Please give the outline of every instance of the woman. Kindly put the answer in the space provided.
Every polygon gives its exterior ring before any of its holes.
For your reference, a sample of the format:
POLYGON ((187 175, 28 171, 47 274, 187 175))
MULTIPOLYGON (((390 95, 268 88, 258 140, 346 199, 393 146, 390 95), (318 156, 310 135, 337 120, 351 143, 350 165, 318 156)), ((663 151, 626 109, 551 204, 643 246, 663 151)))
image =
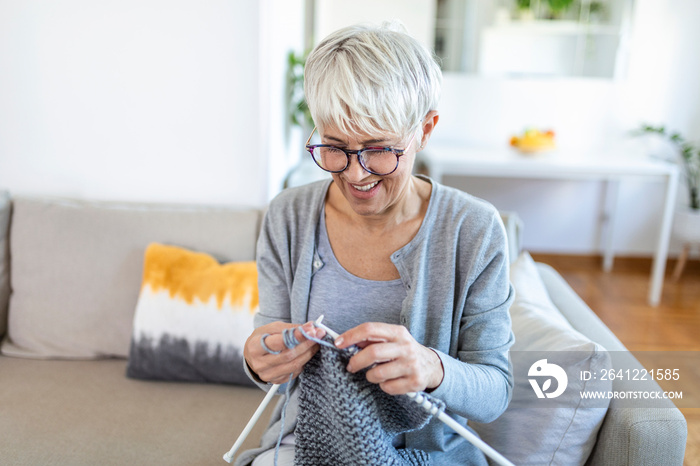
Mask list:
MULTIPOLYGON (((256 329, 247 340, 244 351, 248 375, 264 389, 271 383, 284 383, 297 376, 319 347, 297 329, 293 333, 301 343, 292 349, 285 348, 282 330, 301 325, 310 336, 322 337, 323 332, 313 329, 311 322, 324 313, 324 323, 342 335, 334 343, 341 349, 357 344, 362 349, 350 359, 347 370, 354 372, 369 368, 365 377, 389 394, 426 391, 445 402, 450 415, 465 425, 467 419, 487 423, 500 415, 508 404, 512 387, 508 350, 513 341, 508 310, 512 299, 504 228, 495 209, 483 201, 411 173, 416 154, 425 147, 439 119, 437 109, 442 75, 430 53, 409 35, 394 28, 357 26, 338 30, 320 43, 308 57, 305 72, 305 94, 322 144, 306 145, 319 167, 332 173, 332 179, 285 191, 273 200, 264 221, 258 245, 260 310, 256 317, 256 329)), ((428 451, 434 464, 486 464, 482 453, 434 419, 425 428, 396 437, 394 446, 428 451)), ((271 464, 280 428, 280 403, 259 449, 242 454, 238 464, 245 464, 261 451, 254 464, 271 464)), ((286 413, 279 464, 293 464, 295 409, 294 391, 286 413)))

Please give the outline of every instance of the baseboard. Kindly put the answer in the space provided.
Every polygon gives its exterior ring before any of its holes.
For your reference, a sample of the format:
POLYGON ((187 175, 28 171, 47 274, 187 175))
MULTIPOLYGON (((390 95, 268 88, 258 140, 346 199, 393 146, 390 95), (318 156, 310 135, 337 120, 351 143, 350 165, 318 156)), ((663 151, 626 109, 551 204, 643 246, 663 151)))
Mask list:
MULTIPOLYGON (((603 258, 602 254, 555 254, 548 252, 540 252, 530 251, 530 253, 536 261, 548 264, 559 270, 570 269, 600 267, 602 270, 603 258)), ((653 260, 652 256, 623 255, 625 256, 615 256, 613 266, 613 271, 643 271, 648 273, 651 267, 653 260)), ((684 269, 684 274, 700 274, 700 262, 697 257, 691 255, 684 269)), ((677 255, 668 259, 666 267, 666 275, 672 272, 677 260, 677 255)))

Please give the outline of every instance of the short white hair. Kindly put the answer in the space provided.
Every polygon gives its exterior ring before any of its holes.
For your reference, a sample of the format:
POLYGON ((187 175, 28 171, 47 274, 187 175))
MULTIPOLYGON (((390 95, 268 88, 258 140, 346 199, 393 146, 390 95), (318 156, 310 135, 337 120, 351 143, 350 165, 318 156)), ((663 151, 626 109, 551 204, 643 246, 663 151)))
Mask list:
POLYGON ((306 61, 304 84, 305 96, 314 121, 320 129, 330 125, 347 134, 358 133, 377 135, 389 133, 401 137, 406 136, 418 127, 430 110, 436 110, 440 95, 442 76, 441 71, 432 53, 418 41, 409 35, 401 23, 393 22, 381 26, 359 25, 343 28, 331 34, 315 47, 306 61))

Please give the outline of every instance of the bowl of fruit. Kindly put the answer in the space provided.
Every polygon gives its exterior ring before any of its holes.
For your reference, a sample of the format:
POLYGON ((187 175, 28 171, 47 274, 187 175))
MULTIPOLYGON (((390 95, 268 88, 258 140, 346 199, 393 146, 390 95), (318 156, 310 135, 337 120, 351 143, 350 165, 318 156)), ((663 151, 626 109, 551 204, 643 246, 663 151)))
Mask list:
POLYGON ((510 145, 519 151, 525 154, 532 154, 544 152, 551 150, 555 148, 555 133, 551 130, 542 130, 529 128, 525 130, 521 135, 512 136, 510 140, 510 145))

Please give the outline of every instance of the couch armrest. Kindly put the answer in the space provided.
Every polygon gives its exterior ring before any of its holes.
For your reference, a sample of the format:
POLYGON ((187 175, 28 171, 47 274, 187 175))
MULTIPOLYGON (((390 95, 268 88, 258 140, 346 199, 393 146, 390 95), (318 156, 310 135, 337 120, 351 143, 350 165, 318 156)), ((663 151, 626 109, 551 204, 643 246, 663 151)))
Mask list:
POLYGON ((5 191, 0 191, 0 339, 4 335, 7 329, 7 314, 11 289, 10 284, 9 228, 11 212, 12 207, 9 192, 5 191))
MULTIPOLYGON (((623 401, 612 399, 607 413, 598 435, 598 440, 588 460, 587 465, 607 464, 616 465, 682 465, 685 451, 687 432, 687 424, 683 415, 670 400, 656 400, 653 408, 621 408, 623 401)), ((540 275, 554 304, 574 328, 612 352, 614 364, 616 358, 624 361, 624 366, 630 368, 643 367, 634 357, 553 268, 544 264, 537 264, 540 275)), ((632 382, 624 380, 614 380, 612 390, 619 391, 639 389, 639 385, 631 386, 632 382)), ((658 391, 661 387, 654 381, 649 379, 644 389, 658 391)))
POLYGON ((599 432, 597 442, 586 464, 590 466, 599 465, 679 465, 683 465, 687 433, 686 420, 677 408, 615 408, 615 400, 613 400, 599 432))

